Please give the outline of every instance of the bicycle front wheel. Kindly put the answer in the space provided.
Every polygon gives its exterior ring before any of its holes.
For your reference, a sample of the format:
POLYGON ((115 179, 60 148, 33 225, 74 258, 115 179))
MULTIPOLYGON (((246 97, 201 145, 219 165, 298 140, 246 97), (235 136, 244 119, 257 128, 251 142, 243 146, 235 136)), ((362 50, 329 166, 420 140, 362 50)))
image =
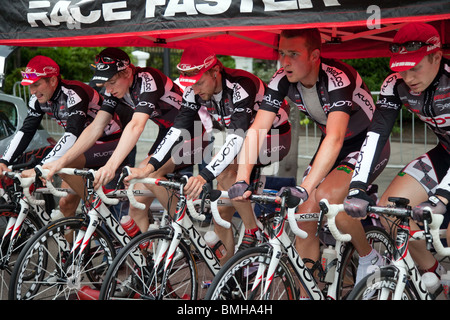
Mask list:
MULTIPOLYGON (((394 297, 394 292, 397 286, 399 280, 396 276, 396 271, 389 267, 385 267, 378 270, 362 279, 355 287, 349 295, 347 300, 392 300, 394 297)), ((417 297, 411 288, 408 283, 407 283, 401 295, 401 300, 417 300, 417 297)))
MULTIPOLYGON (((342 260, 342 266, 339 270, 337 291, 335 296, 340 300, 345 300, 354 287, 355 283, 359 257, 352 243, 350 242, 346 244, 346 245, 342 260)), ((373 249, 375 249, 388 263, 393 255, 395 246, 393 240, 383 228, 375 226, 367 226, 365 229, 366 238, 373 249)))
POLYGON ((176 299, 195 300, 198 296, 198 278, 196 264, 189 245, 182 239, 178 245, 171 263, 165 269, 167 255, 157 267, 154 260, 158 251, 166 249, 172 240, 172 233, 167 229, 160 229, 147 232, 136 237, 126 246, 121 250, 112 264, 104 280, 100 294, 100 300, 134 300, 138 299, 155 300, 167 300, 176 299))
POLYGON ((22 223, 20 231, 16 234, 15 238, 11 241, 10 233, 5 235, 5 232, 9 232, 4 228, 7 226, 10 219, 16 219, 15 205, 5 204, 0 206, 0 222, 1 228, 0 259, 0 300, 6 300, 8 296, 10 277, 17 259, 21 251, 25 246, 28 241, 37 231, 43 227, 43 224, 36 218, 31 210, 22 223))
POLYGON ((17 259, 10 281, 9 300, 63 300, 86 299, 86 295, 81 293, 86 286, 99 290, 105 273, 115 256, 115 249, 109 237, 102 228, 97 228, 81 255, 77 250, 71 250, 74 246, 74 242, 79 233, 84 233, 87 225, 85 217, 72 217, 61 219, 42 228, 28 242, 17 259))
POLYGON ((223 266, 213 281, 207 292, 205 299, 208 300, 297 300, 297 289, 287 260, 284 255, 280 260, 268 292, 264 293, 264 284, 267 279, 267 272, 256 278, 257 272, 263 268, 267 271, 271 258, 271 254, 268 247, 262 246, 247 249, 236 254, 223 266), (256 281, 257 285, 254 285, 256 281))

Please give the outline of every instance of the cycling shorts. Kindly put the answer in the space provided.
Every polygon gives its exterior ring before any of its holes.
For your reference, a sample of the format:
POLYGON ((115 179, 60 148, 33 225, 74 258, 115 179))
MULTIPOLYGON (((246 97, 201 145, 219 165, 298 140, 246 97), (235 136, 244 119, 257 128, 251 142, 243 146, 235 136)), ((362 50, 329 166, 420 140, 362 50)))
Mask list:
POLYGON ((97 169, 105 165, 113 153, 117 146, 119 142, 119 138, 105 142, 97 141, 91 148, 87 150, 84 154, 86 160, 85 167, 91 169, 97 169))
POLYGON ((400 171, 399 175, 407 174, 411 176, 421 184, 428 194, 430 196, 434 194, 436 190, 436 188, 447 173, 450 166, 450 158, 447 152, 440 143, 438 145, 426 153, 413 160, 400 171))
MULTIPOLYGON (((182 139, 173 147, 171 157, 175 164, 176 165, 175 170, 179 170, 186 167, 196 164, 201 164, 203 159, 203 155, 207 153, 207 148, 210 143, 210 137, 205 132, 203 126, 194 126, 188 130, 183 130, 182 139)), ((152 155, 165 137, 170 128, 162 128, 161 126, 156 139, 148 154, 148 155, 152 155)))
POLYGON ((284 123, 276 128, 272 128, 267 135, 265 140, 259 153, 256 166, 265 166, 282 160, 289 152, 291 144, 291 126, 289 122, 284 123))
MULTIPOLYGON (((358 159, 361 147, 366 137, 366 133, 364 132, 344 142, 344 144, 333 166, 330 170, 330 172, 335 169, 344 171, 352 175, 355 167, 358 162, 358 159)), ((368 184, 370 184, 377 178, 387 165, 390 155, 390 144, 388 140, 381 153, 378 161, 373 170, 373 174, 371 174, 371 178, 368 184)), ((304 180, 309 173, 313 164, 318 151, 323 140, 324 136, 322 137, 317 150, 308 167, 305 171, 302 179, 304 180)))

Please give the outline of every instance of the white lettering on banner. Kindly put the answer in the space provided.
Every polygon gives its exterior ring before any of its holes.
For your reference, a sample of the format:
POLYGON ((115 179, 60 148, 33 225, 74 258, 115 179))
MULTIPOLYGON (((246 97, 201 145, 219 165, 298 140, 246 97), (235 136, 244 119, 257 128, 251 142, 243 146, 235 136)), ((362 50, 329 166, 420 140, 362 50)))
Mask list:
MULTIPOLYGON (((127 1, 119 1, 102 4, 102 10, 92 10, 89 15, 85 16, 82 15, 79 5, 92 1, 82 0, 72 6, 70 1, 60 1, 56 2, 51 11, 29 12, 26 16, 31 27, 38 27, 37 21, 41 21, 46 26, 57 26, 62 23, 66 22, 68 26, 72 26, 76 25, 81 28, 80 23, 84 23, 91 24, 97 22, 103 14, 104 21, 129 20, 131 19, 131 10, 119 10, 127 8, 127 1)), ((50 8, 50 1, 29 1, 29 9, 43 9, 50 8)))
MULTIPOLYGON (((31 27, 39 27, 38 22, 42 23, 45 27, 54 26, 58 26, 63 23, 66 23, 68 28, 81 28, 83 24, 92 24, 101 20, 106 21, 132 20, 134 15, 140 14, 140 12, 132 12, 129 6, 132 2, 131 0, 115 1, 110 1, 106 3, 102 3, 100 8, 88 9, 88 5, 95 6, 95 0, 88 0, 70 1, 64 0, 56 1, 53 5, 51 1, 31 0, 28 7, 27 20, 31 27)), ((139 0, 145 3, 144 18, 149 19, 155 18, 160 7, 163 17, 172 17, 178 14, 182 14, 190 16, 200 15, 219 15, 228 11, 232 6, 233 0, 205 0, 201 1, 195 0, 139 0)), ((338 0, 287 0, 283 1, 273 0, 262 0, 264 12, 310 9, 314 7, 313 2, 322 2, 326 7, 337 6, 341 6, 338 0)), ((254 11, 254 4, 255 0, 240 0, 239 13, 250 13, 254 11)))

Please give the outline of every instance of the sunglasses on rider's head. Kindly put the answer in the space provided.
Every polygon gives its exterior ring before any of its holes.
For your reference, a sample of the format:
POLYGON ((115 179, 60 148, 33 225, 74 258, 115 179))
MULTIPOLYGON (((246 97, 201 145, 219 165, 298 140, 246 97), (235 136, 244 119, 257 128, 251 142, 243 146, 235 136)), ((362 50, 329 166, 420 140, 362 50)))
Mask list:
POLYGON ((192 69, 184 71, 180 71, 180 74, 183 76, 188 77, 192 77, 198 75, 200 71, 200 69, 195 68, 193 69, 192 69))
POLYGON ((432 44, 427 43, 419 41, 408 41, 410 42, 400 43, 392 43, 389 48, 392 53, 398 53, 403 49, 409 52, 417 51, 418 50, 425 46, 431 46, 432 44))
POLYGON ((106 56, 96 55, 95 59, 95 63, 97 64, 101 62, 105 64, 112 64, 117 62, 117 59, 111 58, 106 56))
POLYGON ((47 76, 47 73, 29 72, 21 71, 22 78, 25 79, 33 80, 38 79, 38 78, 47 76))

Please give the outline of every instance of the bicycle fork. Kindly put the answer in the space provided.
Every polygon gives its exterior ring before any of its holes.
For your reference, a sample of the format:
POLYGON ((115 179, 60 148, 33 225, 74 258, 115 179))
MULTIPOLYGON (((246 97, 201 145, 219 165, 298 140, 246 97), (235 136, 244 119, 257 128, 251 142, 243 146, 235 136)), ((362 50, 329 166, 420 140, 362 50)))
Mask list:
POLYGON ((270 261, 268 266, 264 263, 260 263, 258 267, 257 273, 253 284, 252 291, 253 293, 261 284, 263 287, 261 294, 261 298, 269 299, 269 290, 273 280, 274 280, 276 270, 282 255, 282 250, 280 242, 278 238, 283 235, 284 225, 284 218, 277 216, 279 217, 275 217, 273 229, 273 235, 269 241, 272 248, 271 256, 270 261), (267 275, 264 280, 264 275, 266 272, 267 269, 267 275))

